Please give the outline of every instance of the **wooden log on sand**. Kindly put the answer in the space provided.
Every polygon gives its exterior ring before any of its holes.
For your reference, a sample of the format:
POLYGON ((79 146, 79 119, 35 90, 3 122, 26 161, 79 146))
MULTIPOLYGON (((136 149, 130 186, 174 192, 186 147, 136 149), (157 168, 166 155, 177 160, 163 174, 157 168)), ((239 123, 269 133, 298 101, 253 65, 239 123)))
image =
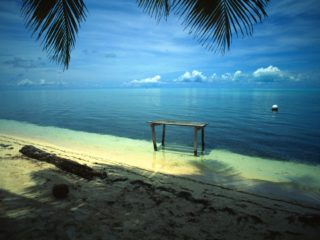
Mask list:
POLYGON ((91 181, 95 176, 102 179, 107 177, 107 174, 104 172, 99 172, 91 168, 86 165, 81 164, 75 161, 69 160, 71 159, 62 158, 39 149, 31 145, 24 145, 19 151, 26 156, 30 158, 45 162, 50 163, 62 170, 76 175, 91 181))

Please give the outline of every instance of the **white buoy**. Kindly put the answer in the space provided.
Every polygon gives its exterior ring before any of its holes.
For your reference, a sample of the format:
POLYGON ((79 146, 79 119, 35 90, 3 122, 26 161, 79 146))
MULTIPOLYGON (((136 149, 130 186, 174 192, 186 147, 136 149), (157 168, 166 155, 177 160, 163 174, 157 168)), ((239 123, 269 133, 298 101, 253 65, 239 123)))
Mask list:
POLYGON ((271 109, 273 112, 277 112, 278 110, 278 105, 274 104, 274 106, 273 104, 271 109))

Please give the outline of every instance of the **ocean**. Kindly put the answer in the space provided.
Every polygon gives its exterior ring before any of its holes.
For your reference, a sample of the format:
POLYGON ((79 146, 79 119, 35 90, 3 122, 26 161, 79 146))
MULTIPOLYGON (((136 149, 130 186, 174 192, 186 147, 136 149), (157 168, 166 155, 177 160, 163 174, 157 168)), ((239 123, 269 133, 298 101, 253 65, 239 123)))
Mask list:
MULTIPOLYGON (((246 179, 295 184, 302 183, 302 188, 312 187, 312 198, 320 200, 320 90, 314 89, 291 90, 285 89, 257 89, 171 88, 154 89, 49 90, 32 90, 0 91, 0 133, 27 136, 33 138, 44 138, 67 145, 69 141, 86 142, 86 139, 99 139, 100 148, 110 148, 110 141, 101 140, 101 136, 112 137, 113 141, 112 148, 124 148, 132 144, 132 156, 139 153, 140 159, 144 158, 141 154, 145 151, 151 154, 153 150, 151 138, 151 130, 147 122, 159 119, 204 122, 208 123, 205 132, 206 149, 200 162, 190 154, 193 150, 193 130, 187 127, 167 126, 166 137, 166 148, 158 151, 167 153, 181 165, 190 161, 201 171, 196 174, 206 180, 215 179, 214 173, 219 167, 219 174, 224 174, 229 168, 229 175, 238 175, 246 179), (271 107, 274 103, 279 106, 279 112, 272 112, 271 107), (53 140, 57 135, 51 134, 60 130, 59 139, 53 140), (80 132, 82 137, 69 137, 80 132), (270 176, 263 177, 268 170, 270 176), (221 166, 222 161, 224 165, 223 172, 221 166), (134 147, 135 142, 139 148, 134 147)), ((157 130, 158 143, 160 143, 161 129, 157 130)), ((167 154, 166 162, 171 161, 167 154)))

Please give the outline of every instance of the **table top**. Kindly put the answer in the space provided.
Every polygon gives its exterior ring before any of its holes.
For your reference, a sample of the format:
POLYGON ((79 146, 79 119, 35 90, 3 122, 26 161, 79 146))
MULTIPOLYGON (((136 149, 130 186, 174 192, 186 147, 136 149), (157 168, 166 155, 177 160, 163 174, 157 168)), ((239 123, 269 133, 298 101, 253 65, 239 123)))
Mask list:
POLYGON ((153 121, 149 121, 148 123, 152 125, 171 125, 182 126, 199 127, 203 128, 204 127, 208 125, 207 123, 197 122, 182 121, 168 120, 157 120, 153 121))

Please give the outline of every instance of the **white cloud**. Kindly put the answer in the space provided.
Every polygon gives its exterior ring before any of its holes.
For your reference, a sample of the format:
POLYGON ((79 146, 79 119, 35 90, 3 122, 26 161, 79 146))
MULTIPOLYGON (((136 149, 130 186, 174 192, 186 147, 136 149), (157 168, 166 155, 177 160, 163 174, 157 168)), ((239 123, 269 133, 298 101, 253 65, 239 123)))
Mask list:
POLYGON ((294 81, 298 81, 301 79, 301 75, 295 75, 282 71, 277 67, 271 65, 267 67, 262 67, 257 69, 251 73, 245 73, 239 69, 233 73, 224 73, 220 75, 214 73, 208 77, 203 74, 200 71, 194 70, 191 72, 187 71, 173 82, 180 83, 229 83, 233 82, 242 83, 260 83, 294 81))
POLYGON ((205 82, 209 79, 206 76, 202 74, 202 72, 195 70, 191 71, 193 72, 186 72, 177 79, 176 82, 205 82))
POLYGON ((215 73, 214 72, 210 78, 211 81, 215 81, 219 79, 218 75, 215 73))
POLYGON ((242 71, 238 70, 234 73, 233 77, 233 81, 241 80, 242 78, 246 77, 246 73, 245 75, 242 71))
POLYGON ((262 83, 263 82, 274 82, 293 81, 298 81, 300 80, 300 76, 288 73, 280 70, 278 67, 270 65, 271 66, 269 66, 265 68, 259 68, 255 71, 252 73, 253 81, 262 83))
POLYGON ((204 75, 200 72, 196 70, 195 70, 191 72, 186 72, 175 81, 178 82, 199 83, 211 83, 224 82, 228 82, 243 81, 247 79, 248 75, 239 70, 233 73, 226 73, 219 75, 217 73, 213 73, 212 75, 208 77, 204 75))
POLYGON ((156 75, 156 76, 148 78, 146 78, 138 80, 133 80, 129 82, 129 85, 139 86, 142 85, 158 85, 162 83, 161 81, 161 77, 160 75, 156 75))
POLYGON ((143 86, 156 87, 162 84, 170 85, 171 84, 236 84, 250 84, 273 83, 284 83, 297 82, 303 79, 307 79, 307 76, 302 74, 295 74, 283 71, 277 67, 271 65, 267 67, 261 67, 250 73, 248 73, 238 70, 233 73, 229 73, 229 72, 218 75, 217 73, 213 73, 211 76, 207 76, 198 70, 188 71, 171 81, 162 81, 160 75, 156 75, 153 77, 146 78, 138 80, 133 80, 129 82, 125 83, 125 85, 130 86, 134 86, 138 87, 143 86))
POLYGON ((63 82, 59 82, 49 81, 45 79, 36 80, 24 79, 20 81, 16 84, 19 86, 38 86, 61 85, 66 84, 63 82))
POLYGON ((20 81, 16 84, 19 86, 31 86, 35 84, 34 82, 28 79, 24 79, 20 81))
POLYGON ((225 74, 222 74, 220 79, 224 80, 225 81, 232 81, 233 77, 232 78, 232 74, 228 73, 223 73, 225 74))
POLYGON ((219 75, 215 73, 208 79, 208 82, 243 82, 248 80, 248 74, 243 73, 241 70, 237 70, 236 72, 232 73, 226 73, 219 75))
POLYGON ((280 69, 271 65, 269 67, 265 68, 260 68, 253 72, 253 76, 256 77, 271 76, 269 75, 277 76, 281 75, 281 73, 280 69))

